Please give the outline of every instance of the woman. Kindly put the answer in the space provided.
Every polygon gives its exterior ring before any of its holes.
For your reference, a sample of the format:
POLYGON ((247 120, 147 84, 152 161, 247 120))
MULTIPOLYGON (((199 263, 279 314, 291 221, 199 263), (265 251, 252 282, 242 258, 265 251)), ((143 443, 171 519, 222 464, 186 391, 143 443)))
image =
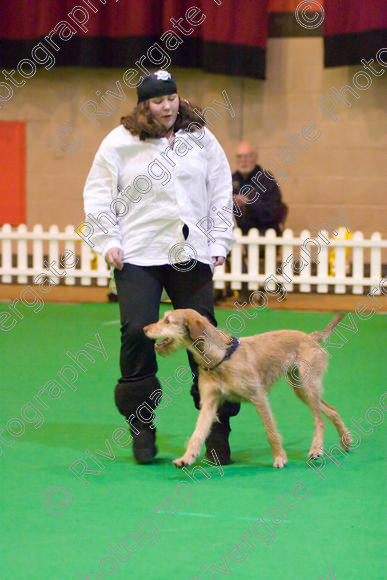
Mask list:
MULTIPOLYGON (((85 212, 95 231, 90 239, 96 251, 104 255, 106 260, 114 269, 121 319, 121 376, 115 389, 115 401, 119 411, 127 419, 133 439, 133 452, 137 463, 149 463, 156 454, 154 416, 145 416, 144 409, 155 409, 160 399, 160 383, 156 377, 157 367, 153 341, 144 336, 143 327, 158 320, 160 299, 163 288, 167 291, 174 308, 193 308, 206 317, 215 325, 212 281, 213 267, 223 264, 233 242, 232 228, 219 227, 224 225, 216 214, 222 207, 232 211, 231 171, 222 148, 188 101, 179 97, 174 79, 167 71, 161 70, 149 75, 137 89, 138 103, 132 113, 121 119, 121 125, 109 133, 100 146, 87 179, 84 192, 85 212), (209 218, 218 226, 210 235, 209 218)), ((215 423, 206 443, 208 451, 215 449, 221 464, 229 463, 229 418, 239 411, 239 404, 225 403, 219 410, 220 423, 215 423)), ((189 361, 193 374, 192 394, 196 408, 199 408, 198 375, 197 365, 189 353, 189 361)))

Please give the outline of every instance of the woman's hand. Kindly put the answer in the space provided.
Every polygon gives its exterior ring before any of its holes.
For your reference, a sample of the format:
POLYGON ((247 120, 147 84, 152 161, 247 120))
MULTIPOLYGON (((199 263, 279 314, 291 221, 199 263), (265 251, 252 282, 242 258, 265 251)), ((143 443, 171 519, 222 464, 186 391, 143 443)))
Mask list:
POLYGON ((225 260, 225 258, 221 256, 221 257, 216 256, 216 257, 213 256, 211 257, 212 261, 214 267, 219 266, 224 264, 225 260))
POLYGON ((121 270, 123 269, 123 261, 122 263, 123 255, 123 251, 122 249, 117 247, 113 247, 108 250, 105 256, 105 259, 109 266, 113 266, 118 269, 121 270))

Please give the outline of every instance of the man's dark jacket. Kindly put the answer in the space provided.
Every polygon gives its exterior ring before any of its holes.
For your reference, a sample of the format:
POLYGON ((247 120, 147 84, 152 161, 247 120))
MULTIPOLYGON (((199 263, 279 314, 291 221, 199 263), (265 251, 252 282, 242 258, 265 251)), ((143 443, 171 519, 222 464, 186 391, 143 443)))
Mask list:
POLYGON ((243 178, 240 172, 236 171, 232 176, 233 180, 233 194, 239 194, 242 187, 246 185, 252 186, 254 190, 245 189, 246 197, 251 200, 255 197, 257 192, 260 193, 259 198, 252 203, 241 206, 242 215, 239 217, 235 215, 238 227, 242 230, 243 235, 247 235, 249 229, 253 228, 257 228, 261 234, 270 228, 274 228, 279 236, 281 233, 280 222, 283 217, 284 209, 280 191, 275 181, 268 178, 263 172, 262 168, 256 165, 249 175, 243 178), (263 191, 250 179, 258 172, 262 173, 257 181, 267 189, 263 191))

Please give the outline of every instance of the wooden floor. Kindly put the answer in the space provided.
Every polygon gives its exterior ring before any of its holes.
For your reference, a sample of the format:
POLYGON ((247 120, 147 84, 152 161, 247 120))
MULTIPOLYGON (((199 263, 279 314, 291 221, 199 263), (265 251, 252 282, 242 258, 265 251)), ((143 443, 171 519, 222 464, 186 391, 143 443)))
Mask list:
MULTIPOLYGON (((368 312, 374 307, 377 312, 387 312, 387 296, 376 297, 380 306, 373 304, 367 296, 358 295, 354 296, 350 295, 314 294, 292 294, 288 293, 286 297, 283 301, 279 302, 274 298, 270 297, 268 307, 272 309, 281 310, 306 311, 355 311, 357 305, 365 300, 370 305, 363 311, 368 312)), ((235 308, 234 304, 236 300, 242 305, 243 300, 236 298, 229 298, 217 304, 217 308, 225 308, 230 309, 235 308)))
MULTIPOLYGON (((377 312, 387 312, 387 297, 383 295, 373 298, 378 303, 373 303, 370 298, 362 295, 303 294, 296 294, 288 293, 287 297, 279 303, 275 297, 269 297, 268 307, 272 309, 302 311, 355 311, 356 307, 360 308, 365 307, 365 311, 369 311, 373 306, 377 312), (364 304, 359 304, 364 301, 368 302, 368 307, 364 304)), ((72 287, 58 286, 54 288, 47 294, 43 294, 37 286, 30 286, 45 302, 66 303, 84 303, 89 302, 98 303, 107 303, 109 291, 106 287, 72 287)), ((20 297, 21 293, 29 286, 25 285, 14 285, 0 284, 0 301, 12 301, 20 297)), ((226 309, 234 309, 236 300, 243 305, 243 299, 237 296, 233 296, 216 303, 217 308, 226 309)), ((30 292, 25 295, 25 299, 32 304, 34 297, 30 292)))

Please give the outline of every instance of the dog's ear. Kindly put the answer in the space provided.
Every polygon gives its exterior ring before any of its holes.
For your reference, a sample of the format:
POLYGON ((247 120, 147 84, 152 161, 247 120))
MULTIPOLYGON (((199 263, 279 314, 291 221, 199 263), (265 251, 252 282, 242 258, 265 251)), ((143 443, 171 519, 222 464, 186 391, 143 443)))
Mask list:
POLYGON ((203 334, 205 329, 205 325, 203 319, 201 315, 195 312, 190 312, 185 315, 186 326, 192 340, 195 340, 204 335, 203 334))

